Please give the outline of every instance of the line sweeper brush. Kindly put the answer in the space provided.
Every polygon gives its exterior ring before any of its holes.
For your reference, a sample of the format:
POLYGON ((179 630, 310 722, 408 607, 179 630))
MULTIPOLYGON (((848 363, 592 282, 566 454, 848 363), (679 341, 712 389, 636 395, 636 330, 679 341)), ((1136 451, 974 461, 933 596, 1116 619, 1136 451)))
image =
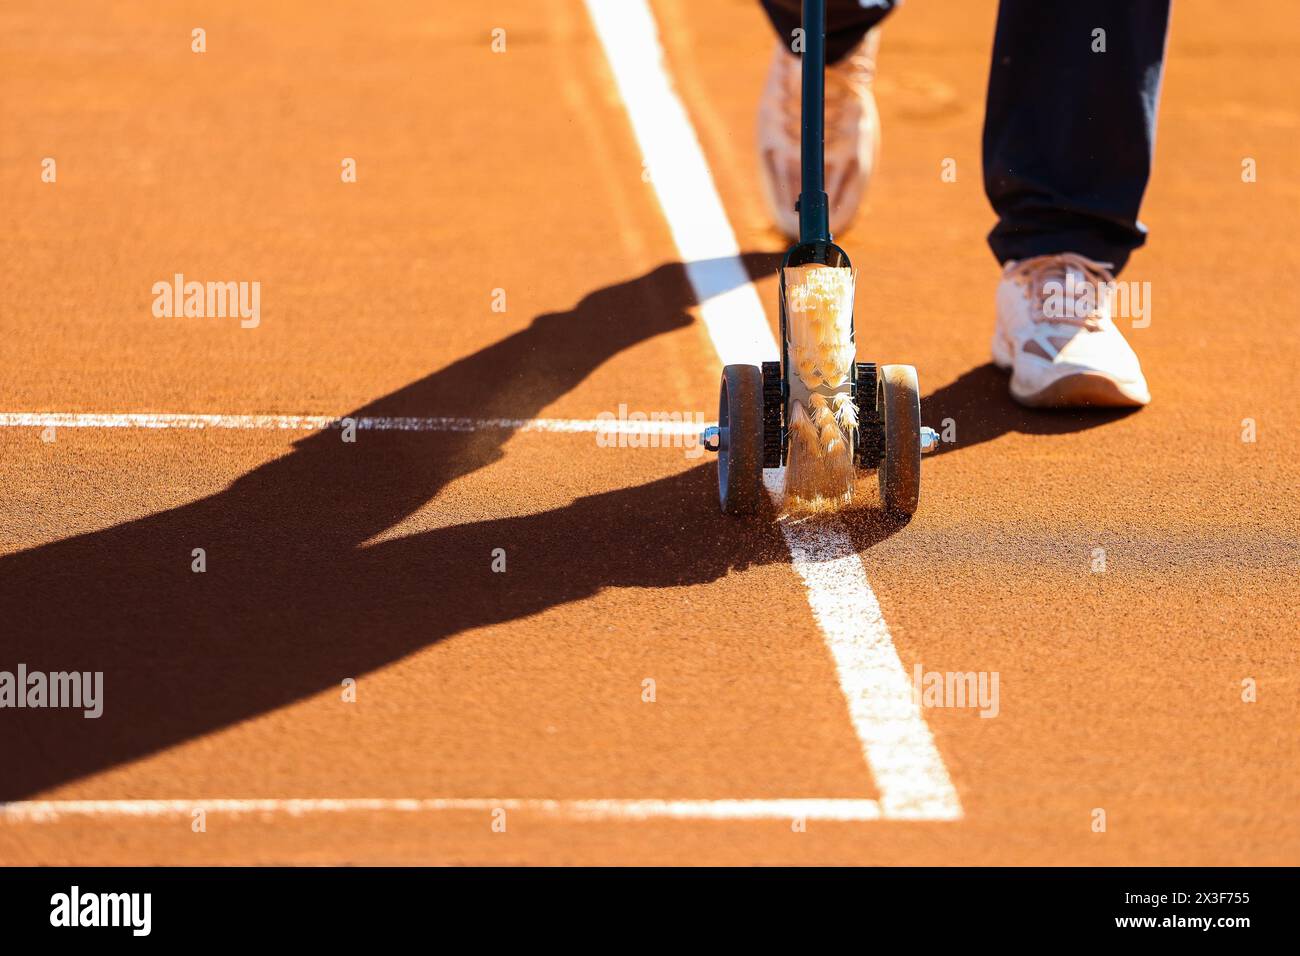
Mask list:
POLYGON ((937 447, 937 433, 921 426, 917 373, 912 366, 858 362, 853 317, 856 274, 846 253, 831 241, 827 195, 824 190, 824 142, 825 0, 803 0, 801 192, 797 205, 801 240, 786 253, 780 275, 781 361, 724 367, 720 392, 719 424, 702 435, 705 448, 717 452, 720 501, 725 514, 751 514, 758 510, 763 495, 762 468, 785 468, 785 509, 792 512, 829 510, 851 504, 857 469, 877 469, 883 509, 897 515, 913 515, 919 502, 920 455, 937 447))

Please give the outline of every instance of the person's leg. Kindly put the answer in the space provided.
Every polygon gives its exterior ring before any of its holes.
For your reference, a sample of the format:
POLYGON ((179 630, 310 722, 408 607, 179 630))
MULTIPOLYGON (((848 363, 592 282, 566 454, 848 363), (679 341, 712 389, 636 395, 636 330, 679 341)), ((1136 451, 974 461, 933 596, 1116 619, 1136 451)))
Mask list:
POLYGON ((992 347, 995 363, 1011 371, 1010 390, 1015 399, 1030 406, 1144 405, 1151 397, 1138 359, 1115 322, 1114 275, 1145 240, 1146 230, 1136 218, 1151 169, 1157 104, 1169 14, 1169 0, 1002 0, 998 13, 983 140, 985 190, 999 218, 988 242, 1003 266, 992 347))
POLYGON ((1072 251, 1122 269, 1131 251, 1144 243, 1147 229, 1136 219, 1150 171, 1155 138, 1155 121, 1170 5, 1167 0, 1001 0, 998 14, 988 92, 983 141, 985 190, 1000 220, 987 238, 1000 262, 1072 251))
MULTIPOLYGON (((827 0, 827 36, 825 174, 832 232, 836 234, 849 226, 856 214, 878 158, 880 139, 879 120, 872 91, 879 32, 876 25, 892 10, 893 0, 862 3, 857 0, 827 0)), ((801 62, 791 48, 801 21, 801 0, 761 0, 778 35, 761 99, 758 120, 758 153, 760 182, 772 221, 790 238, 798 237, 798 220, 794 209, 800 186, 800 112, 801 62)))
MULTIPOLYGON (((870 0, 865 4, 857 0, 826 0, 827 19, 826 54, 828 64, 833 64, 848 55, 861 41, 868 31, 878 24, 897 4, 897 0, 870 0)), ((778 35, 790 46, 794 30, 800 27, 801 19, 801 0, 760 0, 778 35)))

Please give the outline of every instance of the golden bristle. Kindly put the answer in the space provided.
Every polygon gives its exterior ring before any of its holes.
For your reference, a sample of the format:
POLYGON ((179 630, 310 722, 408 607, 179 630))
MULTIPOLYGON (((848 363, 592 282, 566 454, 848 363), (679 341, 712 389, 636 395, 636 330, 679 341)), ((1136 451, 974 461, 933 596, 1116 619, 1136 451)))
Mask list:
POLYGON ((818 440, 818 431, 817 427, 804 409, 803 405, 795 401, 793 414, 788 429, 790 436, 810 445, 816 445, 818 440))
POLYGON ((811 389, 823 384, 839 387, 849 380, 855 354, 851 334, 855 273, 849 269, 814 264, 785 269, 787 329, 796 368, 805 385, 811 389))
POLYGON ((858 428, 858 411, 856 405, 848 393, 841 393, 833 396, 832 403, 836 419, 842 430, 848 433, 858 428))
POLYGON ((818 367, 826 384, 832 387, 840 387, 849 381, 854 364, 855 352, 855 345, 851 341, 847 341, 828 351, 824 357, 819 357, 818 367))
POLYGON ((785 498, 787 508, 794 511, 815 511, 831 509, 848 503, 852 494, 853 467, 846 435, 837 423, 823 396, 813 396, 823 401, 816 414, 822 423, 815 421, 801 403, 795 401, 788 431, 787 466, 785 476, 785 498))
POLYGON ((817 368, 817 361, 815 353, 808 349, 796 345, 793 349, 792 360, 797 374, 806 387, 814 389, 820 380, 820 374, 817 368))

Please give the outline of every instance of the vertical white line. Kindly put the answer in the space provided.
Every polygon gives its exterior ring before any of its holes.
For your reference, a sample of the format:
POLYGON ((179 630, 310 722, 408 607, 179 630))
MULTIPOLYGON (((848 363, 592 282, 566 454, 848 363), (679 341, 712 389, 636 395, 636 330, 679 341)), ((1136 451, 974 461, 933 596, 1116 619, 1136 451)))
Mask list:
MULTIPOLYGON (((960 802, 924 720, 861 559, 840 522, 809 522, 782 518, 782 530, 796 570, 806 585, 810 606, 833 658, 850 717, 879 790, 883 817, 895 819, 960 819, 960 802)), ((764 477, 774 501, 780 493, 781 473, 769 470, 764 477)))
POLYGON ((722 363, 758 364, 778 357, 777 343, 764 317, 761 302, 739 257, 739 248, 691 123, 666 73, 655 20, 642 0, 589 0, 588 7, 623 98, 661 207, 701 305, 701 314, 722 363))
MULTIPOLYGON (((702 316, 722 363, 756 363, 777 357, 777 347, 757 294, 738 257, 738 246, 691 122, 669 79, 653 16, 644 0, 586 0, 673 236, 701 305, 702 316)), ((807 589, 811 608, 833 658, 852 723, 879 790, 882 814, 889 819, 960 819, 960 802, 916 701, 862 563, 842 525, 837 522, 804 523, 785 521, 781 526, 796 569, 807 589)), ((769 470, 764 476, 770 492, 779 497, 781 473, 769 470)))

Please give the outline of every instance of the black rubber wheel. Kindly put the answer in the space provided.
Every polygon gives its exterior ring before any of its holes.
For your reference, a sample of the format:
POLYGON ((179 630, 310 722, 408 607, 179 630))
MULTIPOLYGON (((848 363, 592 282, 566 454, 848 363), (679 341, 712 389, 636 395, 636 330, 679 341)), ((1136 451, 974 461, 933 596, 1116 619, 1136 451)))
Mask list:
POLYGON ((754 514, 758 510, 762 495, 763 433, 763 376, 759 367, 750 365, 729 365, 724 368, 720 386, 718 472, 721 510, 726 514, 737 515, 754 514))
POLYGON ((882 504, 887 512, 900 515, 913 515, 919 503, 921 466, 920 433, 920 399, 916 369, 908 365, 885 365, 878 368, 877 402, 884 432, 884 453, 878 472, 882 504))

